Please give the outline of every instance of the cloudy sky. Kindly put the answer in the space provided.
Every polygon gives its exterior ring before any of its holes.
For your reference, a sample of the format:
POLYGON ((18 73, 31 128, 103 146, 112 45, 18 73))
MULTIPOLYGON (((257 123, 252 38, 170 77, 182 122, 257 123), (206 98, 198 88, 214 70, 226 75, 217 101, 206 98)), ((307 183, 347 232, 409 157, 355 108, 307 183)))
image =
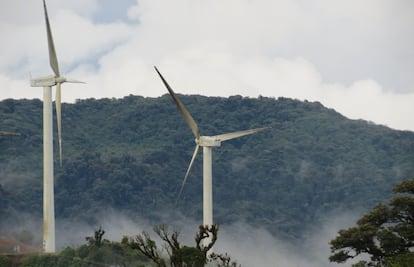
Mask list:
MULTIPOLYGON (((47 0, 49 14, 61 71, 66 77, 86 81, 86 85, 68 84, 63 85, 63 102, 72 102, 76 99, 112 97, 120 98, 129 94, 156 97, 167 93, 152 67, 156 64, 177 93, 216 96, 239 95, 253 97, 259 96, 286 97, 319 102, 353 119, 365 119, 397 129, 414 131, 414 2, 410 0, 316 0, 312 1, 294 0, 112 0, 47 0)), ((45 26, 41 0, 1 0, 0 5, 0 99, 42 98, 42 88, 30 88, 30 77, 46 76, 52 74, 48 61, 45 26)))

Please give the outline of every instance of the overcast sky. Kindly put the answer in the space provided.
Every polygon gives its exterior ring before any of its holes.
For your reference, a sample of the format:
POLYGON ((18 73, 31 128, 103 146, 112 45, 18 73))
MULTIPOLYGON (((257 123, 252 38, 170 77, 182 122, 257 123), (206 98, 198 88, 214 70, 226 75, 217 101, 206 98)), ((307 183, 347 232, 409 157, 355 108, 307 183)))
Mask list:
MULTIPOLYGON (((63 84, 63 102, 72 102, 76 99, 112 97, 120 98, 129 94, 156 97, 167 93, 153 68, 155 64, 176 91, 182 94, 199 94, 209 96, 222 96, 239 95, 253 97, 259 96, 296 98, 301 100, 318 101, 352 119, 363 119, 394 128, 414 131, 414 1, 408 0, 253 0, 70 0, 47 0, 49 15, 61 72, 67 77, 84 81, 88 84, 63 84)), ((42 98, 42 89, 30 87, 29 78, 53 74, 49 66, 45 27, 41 0, 0 0, 0 99, 42 98)))

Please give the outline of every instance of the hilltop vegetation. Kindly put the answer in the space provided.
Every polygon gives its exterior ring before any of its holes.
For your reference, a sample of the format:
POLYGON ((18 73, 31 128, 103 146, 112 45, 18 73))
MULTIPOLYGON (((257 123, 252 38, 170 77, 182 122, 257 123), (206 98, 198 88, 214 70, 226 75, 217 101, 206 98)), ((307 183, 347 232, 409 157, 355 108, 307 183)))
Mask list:
MULTIPOLYGON (((213 151, 214 209, 215 220, 219 223, 242 221, 263 226, 275 234, 293 239, 300 238, 305 228, 319 223, 327 212, 353 209, 366 210, 389 198, 392 187, 400 181, 414 175, 414 132, 394 130, 362 120, 350 120, 317 102, 305 102, 284 98, 246 98, 239 96, 223 98, 192 95, 180 97, 197 122, 203 135, 211 135, 259 127, 272 127, 267 130, 251 136, 225 142, 213 151)), ((176 197, 194 148, 194 137, 168 95, 157 98, 146 98, 138 96, 128 96, 121 99, 80 100, 73 104, 62 104, 64 167, 59 167, 55 145, 56 199, 56 215, 60 218, 77 218, 93 222, 95 212, 110 207, 128 212, 132 216, 142 216, 158 224, 159 214, 180 212, 184 215, 202 221, 202 154, 198 156, 178 205, 174 207, 176 197)), ((0 218, 21 212, 34 213, 40 217, 42 207, 42 103, 38 100, 9 100, 0 101, 0 120, 2 130, 21 132, 21 137, 0 137, 0 203, 0 218)))

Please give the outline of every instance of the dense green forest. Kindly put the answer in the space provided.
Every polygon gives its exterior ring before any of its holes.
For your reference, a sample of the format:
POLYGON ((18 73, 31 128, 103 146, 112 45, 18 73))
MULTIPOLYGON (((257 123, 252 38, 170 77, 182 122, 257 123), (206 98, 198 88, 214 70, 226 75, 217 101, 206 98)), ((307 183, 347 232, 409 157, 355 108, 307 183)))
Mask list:
MULTIPOLYGON (((225 142, 213 151, 214 209, 215 222, 222 223, 241 221, 265 227, 274 234, 294 240, 300 238, 306 228, 320 224, 325 214, 335 211, 358 209, 364 211, 389 198, 392 187, 403 179, 414 177, 414 132, 399 131, 361 120, 351 120, 317 102, 300 101, 286 98, 247 98, 236 95, 228 98, 181 95, 181 99, 196 120, 203 135, 212 135, 258 127, 271 127, 263 132, 225 142)), ((56 217, 61 218, 76 218, 96 224, 94 214, 109 207, 127 212, 133 217, 143 217, 157 224, 162 213, 181 214, 202 222, 202 154, 197 159, 177 207, 174 203, 195 145, 193 135, 168 95, 156 98, 146 98, 132 95, 119 99, 95 99, 79 100, 72 104, 62 104, 63 146, 63 167, 59 166, 57 148, 55 144, 55 179, 56 217)), ((0 130, 20 132, 21 136, 0 136, 0 218, 18 218, 19 213, 23 212, 41 216, 42 210, 42 102, 38 100, 8 100, 0 101, 0 130)), ((0 233, 7 233, 7 224, 1 223, 0 233)))

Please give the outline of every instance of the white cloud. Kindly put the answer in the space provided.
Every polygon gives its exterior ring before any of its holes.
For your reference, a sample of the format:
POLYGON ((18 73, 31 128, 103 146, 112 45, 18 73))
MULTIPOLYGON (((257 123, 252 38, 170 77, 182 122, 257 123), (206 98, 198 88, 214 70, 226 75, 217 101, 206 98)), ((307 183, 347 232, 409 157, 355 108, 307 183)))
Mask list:
MULTIPOLYGON (((43 5, 41 1, 25 0, 3 0, 0 5, 0 23, 14 24, 21 25, 25 25, 33 23, 37 23, 44 20, 43 15, 43 5)), ((55 14, 59 10, 71 10, 77 13, 85 16, 89 16, 98 11, 99 4, 97 0, 76 0, 70 1, 60 0, 46 1, 49 15, 55 14)))
MULTIPOLYGON (((414 92, 414 79, 410 71, 414 66, 412 26, 414 5, 402 0, 392 1, 388 0, 359 2, 342 0, 305 2, 297 0, 260 1, 238 0, 221 1, 181 0, 174 1, 160 0, 139 0, 125 12, 132 21, 128 24, 115 19, 104 24, 95 22, 92 17, 100 10, 99 1, 60 1, 48 1, 49 13, 61 69, 69 77, 86 81, 88 85, 65 85, 63 96, 64 101, 90 97, 120 97, 131 94, 157 96, 167 93, 151 66, 157 65, 173 87, 178 93, 227 96, 236 94, 255 97, 259 95, 276 97, 280 96, 317 101, 351 118, 369 120, 395 128, 414 130, 413 108, 414 92)), ((41 93, 33 94, 34 88, 28 88, 28 73, 35 75, 46 75, 51 73, 48 65, 42 6, 29 1, 27 5, 34 8, 33 13, 18 8, 17 2, 8 0, 0 4, 5 16, 0 21, 0 27, 7 43, 0 44, 0 85, 2 89, 0 99, 41 97, 41 93)))

